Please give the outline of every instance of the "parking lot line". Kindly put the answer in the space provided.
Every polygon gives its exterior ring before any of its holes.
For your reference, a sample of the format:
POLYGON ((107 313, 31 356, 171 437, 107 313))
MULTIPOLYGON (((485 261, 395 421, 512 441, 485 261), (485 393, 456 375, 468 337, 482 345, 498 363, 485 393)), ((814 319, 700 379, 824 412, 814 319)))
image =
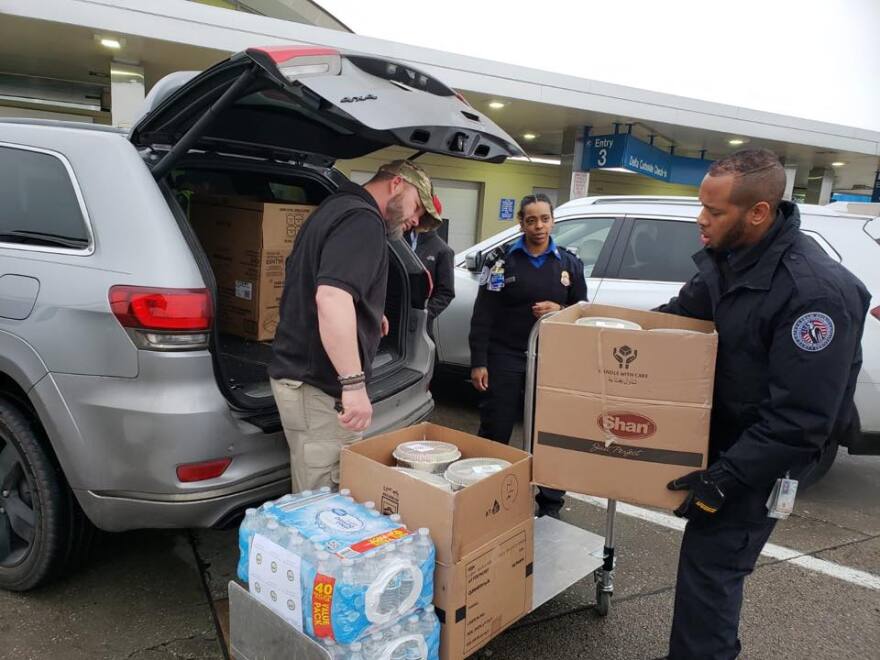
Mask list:
MULTIPOLYGON (((767 543, 762 551, 763 555, 798 566, 805 569, 870 589, 880 591, 880 576, 832 562, 779 545, 767 543)), ((617 503, 617 513, 649 522, 672 529, 683 531, 687 521, 671 515, 620 502, 617 503)), ((571 498, 602 508, 607 508, 607 499, 571 493, 567 493, 571 498)))

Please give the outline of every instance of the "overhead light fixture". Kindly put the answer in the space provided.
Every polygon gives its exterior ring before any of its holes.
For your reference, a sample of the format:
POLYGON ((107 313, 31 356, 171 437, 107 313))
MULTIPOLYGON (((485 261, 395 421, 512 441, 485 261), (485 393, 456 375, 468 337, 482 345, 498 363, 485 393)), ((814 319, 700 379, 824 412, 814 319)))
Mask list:
POLYGON ((505 107, 505 103, 498 101, 492 101, 488 104, 491 109, 501 109, 505 107))
POLYGON ((833 167, 841 167, 845 165, 847 163, 839 161, 834 161, 836 162, 832 162, 831 165, 833 167))
POLYGON ((523 162, 528 162, 540 164, 553 165, 561 165, 561 160, 557 159, 540 157, 518 156, 508 158, 507 160, 523 162))
POLYGON ((743 139, 735 138, 728 141, 730 145, 734 146, 738 146, 743 145, 745 141, 743 139))
POLYGON ((626 168, 620 167, 610 167, 606 168, 596 168, 601 171, 606 172, 611 172, 629 174, 636 174, 633 171, 626 168))
POLYGON ((118 39, 110 38, 101 38, 100 43, 103 46, 107 48, 117 50, 121 48, 121 43, 118 39))
POLYGON ((534 140, 537 136, 536 134, 532 133, 524 133, 522 137, 526 140, 534 140))

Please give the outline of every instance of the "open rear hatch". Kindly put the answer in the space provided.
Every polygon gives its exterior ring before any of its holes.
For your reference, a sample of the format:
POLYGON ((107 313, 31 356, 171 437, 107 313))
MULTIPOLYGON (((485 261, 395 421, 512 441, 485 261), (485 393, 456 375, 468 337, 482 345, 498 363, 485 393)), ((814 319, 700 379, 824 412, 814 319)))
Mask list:
POLYGON ((181 72, 164 78, 151 91, 146 100, 147 111, 129 134, 135 146, 152 149, 151 169, 157 179, 164 177, 175 163, 191 149, 327 165, 338 159, 356 158, 394 144, 422 151, 493 162, 524 153, 514 140, 496 124, 469 105, 456 92, 434 78, 403 64, 371 57, 343 54, 333 49, 301 47, 250 48, 201 73, 181 72))
MULTIPOLYGON (((146 111, 128 137, 142 152, 155 178, 180 193, 186 180, 191 178, 193 161, 240 161, 242 176, 218 187, 222 194, 255 196, 265 202, 280 201, 277 194, 259 194, 261 180, 243 172, 262 163, 264 168, 293 167, 276 181, 285 189, 295 188, 306 171, 328 183, 327 195, 333 190, 331 166, 335 160, 359 157, 391 145, 408 146, 415 150, 493 162, 524 153, 514 140, 489 119, 469 106, 457 93, 434 78, 408 66, 383 59, 344 54, 332 49, 308 47, 249 48, 203 72, 181 72, 165 77, 154 86, 146 100, 146 111)), ((242 408, 259 409, 271 405, 267 378, 260 382, 272 350, 268 343, 241 339, 219 332, 215 327, 214 356, 220 385, 227 397, 242 408)), ((390 382, 407 371, 393 366, 405 356, 404 339, 412 276, 404 266, 404 272, 390 274, 388 296, 406 309, 387 311, 392 323, 397 316, 401 330, 384 339, 374 368, 390 382)), ((283 195, 285 201, 315 204, 324 196, 316 193, 295 200, 283 195)), ((213 276, 207 278, 216 304, 221 304, 213 276)), ((204 247, 204 236, 197 237, 204 247)))

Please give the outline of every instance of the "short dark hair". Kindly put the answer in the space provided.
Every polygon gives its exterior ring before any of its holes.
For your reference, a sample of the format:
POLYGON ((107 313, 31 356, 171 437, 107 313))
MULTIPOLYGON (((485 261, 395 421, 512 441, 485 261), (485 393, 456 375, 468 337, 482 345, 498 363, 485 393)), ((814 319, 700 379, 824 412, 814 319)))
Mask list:
POLYGON ((749 208, 762 201, 768 202, 774 214, 784 196, 786 185, 786 177, 784 168, 778 156, 772 151, 765 149, 747 149, 738 151, 712 163, 707 174, 712 177, 731 175, 736 178, 731 193, 731 202, 742 208, 749 208))
POLYGON ((553 215, 554 207, 549 197, 543 193, 538 193, 536 194, 528 195, 522 198, 517 213, 517 218, 521 223, 525 216, 524 210, 526 206, 539 202, 543 202, 547 203, 550 209, 551 216, 553 215))

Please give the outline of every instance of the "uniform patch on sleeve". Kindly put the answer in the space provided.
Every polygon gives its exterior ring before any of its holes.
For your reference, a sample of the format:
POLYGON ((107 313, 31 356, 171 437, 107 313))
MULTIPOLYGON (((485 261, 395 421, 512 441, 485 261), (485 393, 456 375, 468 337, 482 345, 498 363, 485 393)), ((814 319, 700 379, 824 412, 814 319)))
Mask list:
POLYGON ((490 270, 489 266, 484 266, 481 271, 479 278, 479 286, 484 286, 488 283, 490 274, 490 270))
POLYGON ((803 315, 794 322, 792 328, 792 338, 794 342, 800 349, 810 352, 817 352, 823 350, 832 342, 835 331, 834 323, 829 315, 819 312, 811 312, 803 315))

